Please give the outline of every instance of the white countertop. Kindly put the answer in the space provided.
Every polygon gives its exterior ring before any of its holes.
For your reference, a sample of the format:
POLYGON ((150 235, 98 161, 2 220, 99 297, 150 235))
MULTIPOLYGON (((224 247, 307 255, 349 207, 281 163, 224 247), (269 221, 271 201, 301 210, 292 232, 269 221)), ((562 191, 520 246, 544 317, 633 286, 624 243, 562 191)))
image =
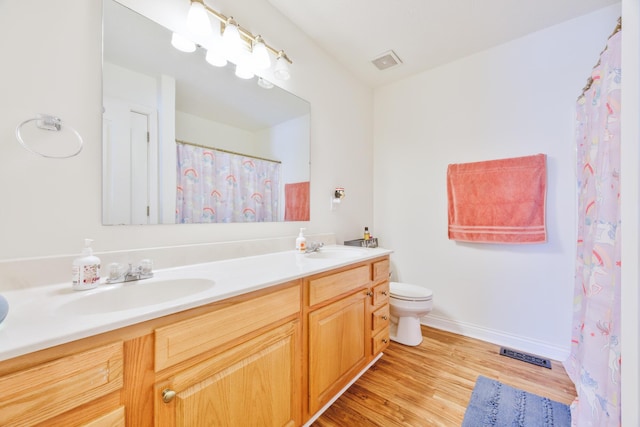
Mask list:
POLYGON ((0 361, 145 321, 185 310, 350 264, 390 254, 392 251, 380 248, 365 248, 332 245, 323 247, 317 254, 299 254, 289 251, 186 266, 155 271, 153 278, 118 284, 101 284, 95 289, 84 291, 73 291, 70 283, 61 283, 38 287, 2 292, 9 303, 9 312, 6 319, 0 325, 0 361), (153 285, 163 282, 183 279, 207 279, 193 282, 198 285, 210 280, 213 284, 191 295, 181 296, 173 287, 171 300, 156 303, 153 285), (107 308, 122 287, 136 287, 135 298, 145 299, 145 292, 149 292, 149 298, 143 306, 121 308, 115 311, 107 308), (98 301, 105 302, 93 312, 87 308, 98 301))

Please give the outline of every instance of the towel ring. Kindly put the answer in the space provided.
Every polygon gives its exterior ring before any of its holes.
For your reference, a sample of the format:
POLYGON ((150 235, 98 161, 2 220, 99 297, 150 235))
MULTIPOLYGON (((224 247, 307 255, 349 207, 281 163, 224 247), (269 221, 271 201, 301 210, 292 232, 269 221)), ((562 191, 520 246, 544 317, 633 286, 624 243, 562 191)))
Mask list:
POLYGON ((63 123, 61 119, 52 115, 42 114, 38 114, 36 117, 28 119, 22 122, 16 127, 15 134, 18 141, 28 151, 46 158, 50 158, 63 159, 73 157, 79 154, 83 148, 83 139, 77 130, 68 125, 64 125, 67 127, 74 133, 78 140, 78 147, 76 151, 67 155, 50 155, 42 153, 30 147, 23 139, 21 133, 22 126, 30 122, 36 121, 36 126, 41 129, 52 131, 60 131, 63 127, 63 123))

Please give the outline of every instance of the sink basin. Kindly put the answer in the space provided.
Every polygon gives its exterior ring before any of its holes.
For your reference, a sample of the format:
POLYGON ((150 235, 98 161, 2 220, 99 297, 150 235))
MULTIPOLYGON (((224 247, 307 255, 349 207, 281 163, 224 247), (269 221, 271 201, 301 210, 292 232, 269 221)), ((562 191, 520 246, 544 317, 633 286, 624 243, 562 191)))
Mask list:
POLYGON ((168 302, 209 290, 214 286, 214 281, 205 279, 190 278, 186 279, 162 280, 136 281, 119 284, 116 288, 105 287, 93 290, 77 299, 61 305, 58 309, 67 313, 80 314, 90 314, 114 312, 150 306, 168 302))
POLYGON ((354 248, 347 248, 333 247, 329 248, 323 247, 317 251, 305 255, 305 257, 312 259, 349 259, 358 257, 367 254, 366 249, 354 248))

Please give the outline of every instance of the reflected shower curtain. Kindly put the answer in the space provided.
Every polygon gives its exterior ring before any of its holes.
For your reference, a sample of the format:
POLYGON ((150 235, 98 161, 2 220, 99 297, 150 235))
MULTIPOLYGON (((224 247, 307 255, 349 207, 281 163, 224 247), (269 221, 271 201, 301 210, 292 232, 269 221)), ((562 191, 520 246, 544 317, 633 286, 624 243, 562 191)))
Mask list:
POLYGON ((573 426, 620 426, 620 350, 620 280, 621 267, 620 244, 621 233, 620 210, 620 90, 621 77, 620 56, 621 31, 617 31, 611 38, 591 76, 591 87, 577 100, 577 150, 578 206, 577 251, 571 353, 564 366, 576 387, 578 397, 571 406, 573 426))
POLYGON ((278 221, 280 174, 280 163, 177 142, 177 194, 176 223, 257 222, 278 221))

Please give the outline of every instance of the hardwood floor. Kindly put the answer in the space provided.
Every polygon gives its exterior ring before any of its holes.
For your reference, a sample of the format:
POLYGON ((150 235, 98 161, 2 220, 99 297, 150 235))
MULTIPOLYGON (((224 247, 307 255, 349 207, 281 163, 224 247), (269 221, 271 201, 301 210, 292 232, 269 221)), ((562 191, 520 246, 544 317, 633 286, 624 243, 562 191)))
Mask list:
POLYGON ((314 423, 312 427, 419 426, 460 426, 478 374, 504 383, 569 405, 575 397, 575 389, 560 362, 552 361, 552 369, 541 367, 499 355, 499 346, 474 339, 423 326, 422 333, 425 338, 420 346, 411 347, 392 342, 381 359, 355 383, 314 423))

